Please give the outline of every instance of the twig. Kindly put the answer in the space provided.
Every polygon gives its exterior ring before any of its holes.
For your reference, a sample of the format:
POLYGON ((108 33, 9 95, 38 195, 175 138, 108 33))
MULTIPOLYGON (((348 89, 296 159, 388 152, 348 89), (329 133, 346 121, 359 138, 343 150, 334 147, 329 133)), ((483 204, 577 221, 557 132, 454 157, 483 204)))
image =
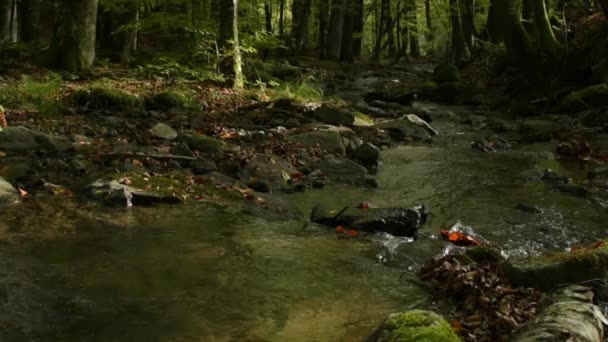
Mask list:
POLYGON ((113 153, 104 153, 99 156, 106 157, 116 157, 121 158, 119 157, 127 158, 131 157, 146 158, 163 160, 170 159, 176 160, 195 161, 199 158, 194 157, 175 155, 170 155, 148 154, 141 154, 130 152, 115 152, 113 153))

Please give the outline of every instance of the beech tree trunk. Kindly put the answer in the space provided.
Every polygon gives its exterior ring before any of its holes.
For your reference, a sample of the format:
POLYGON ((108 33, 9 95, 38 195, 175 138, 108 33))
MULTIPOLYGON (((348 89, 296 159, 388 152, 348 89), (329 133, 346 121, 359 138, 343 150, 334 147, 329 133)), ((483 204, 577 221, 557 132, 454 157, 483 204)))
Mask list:
POLYGON ((364 17, 364 0, 355 0, 356 7, 355 9, 353 37, 353 53, 355 58, 360 58, 362 52, 363 44, 364 17))
POLYGON ((427 34, 427 40, 430 41, 433 39, 433 27, 432 22, 431 7, 430 0, 425 0, 425 9, 426 25, 428 33, 427 34))
POLYGON ((127 64, 133 54, 137 48, 137 40, 138 34, 137 25, 139 21, 139 4, 131 4, 124 15, 126 25, 127 25, 121 33, 122 43, 122 47, 119 60, 123 64, 127 64))
POLYGON ((19 23, 20 38, 22 42, 36 44, 37 46, 42 32, 41 23, 41 16, 42 4, 41 0, 21 0, 19 14, 20 14, 19 23))
POLYGON ((329 11, 330 13, 329 4, 329 0, 319 0, 319 6, 318 10, 319 14, 319 27, 318 46, 320 58, 325 58, 326 56, 327 34, 329 22, 329 11))
POLYGON ((293 27, 292 32, 294 44, 294 51, 296 56, 299 57, 301 54, 307 39, 308 33, 308 24, 310 17, 311 12, 312 0, 294 0, 292 9, 293 27))
POLYGON ((561 47, 554 34, 548 15, 545 4, 545 0, 532 0, 532 5, 534 13, 534 20, 537 38, 540 46, 543 51, 551 56, 558 56, 560 53, 561 47))
POLYGON ((465 56, 466 50, 465 52, 466 46, 463 30, 462 19, 461 17, 459 0, 450 0, 450 20, 451 24, 450 53, 450 57, 452 61, 457 64, 463 61, 465 56))
POLYGON ((340 56, 343 33, 344 14, 345 0, 333 0, 330 20, 327 38, 327 57, 331 59, 338 60, 340 56))
POLYGON ((270 34, 271 33, 273 32, 272 21, 272 4, 270 0, 266 0, 264 3, 265 20, 265 24, 266 32, 270 34))
POLYGON ((279 17, 279 34, 281 37, 285 36, 285 18, 284 14, 286 2, 286 0, 280 0, 279 17))
POLYGON ((340 52, 340 60, 347 62, 354 62, 354 39, 353 37, 355 20, 356 10, 356 0, 346 0, 346 5, 344 11, 343 19, 342 36, 340 52))
POLYGON ((377 33, 376 41, 376 45, 374 51, 374 59, 378 61, 380 57, 383 46, 384 37, 387 36, 387 45, 394 45, 394 37, 392 31, 392 22, 390 12, 390 0, 381 0, 379 22, 379 29, 377 33))
POLYGON ((50 51, 51 55, 51 65, 60 68, 73 72, 85 71, 91 67, 95 59, 95 44, 97 12, 98 0, 58 0, 59 11, 57 21, 56 33, 52 43, 50 51))
POLYGON ((407 14, 408 21, 411 26, 409 32, 409 37, 410 55, 413 57, 419 57, 420 55, 419 41, 418 32, 418 28, 417 11, 416 4, 415 0, 410 0, 409 8, 407 14))
POLYGON ((474 21, 475 17, 475 0, 459 0, 460 4, 462 28, 463 36, 465 44, 468 50, 472 53, 474 47, 475 37, 475 25, 474 21))
POLYGON ((11 20, 12 4, 12 0, 0 0, 0 46, 10 42, 11 26, 10 28, 11 20))
POLYGON ((234 29, 234 20, 235 22, 234 13, 235 11, 234 6, 234 0, 225 0, 218 4, 219 10, 219 29, 218 42, 221 47, 225 48, 228 46, 228 42, 233 39, 235 34, 234 29))
POLYGON ((510 24, 510 16, 506 14, 509 12, 507 0, 491 0, 487 20, 486 27, 490 40, 495 43, 504 42, 509 31, 510 24))
POLYGON ((234 57, 233 55, 234 63, 234 89, 242 89, 244 86, 244 76, 242 70, 242 60, 241 56, 239 39, 238 16, 238 8, 239 0, 232 0, 233 6, 232 22, 234 57))

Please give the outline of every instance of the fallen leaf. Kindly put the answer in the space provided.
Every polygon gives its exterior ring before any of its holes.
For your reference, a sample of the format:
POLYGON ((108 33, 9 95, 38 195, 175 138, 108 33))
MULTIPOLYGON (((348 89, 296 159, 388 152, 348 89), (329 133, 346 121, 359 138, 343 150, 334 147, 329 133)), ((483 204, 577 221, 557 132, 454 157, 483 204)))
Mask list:
POLYGON ((19 187, 17 187, 18 192, 19 190, 20 196, 24 197, 29 195, 27 191, 24 190, 19 187))

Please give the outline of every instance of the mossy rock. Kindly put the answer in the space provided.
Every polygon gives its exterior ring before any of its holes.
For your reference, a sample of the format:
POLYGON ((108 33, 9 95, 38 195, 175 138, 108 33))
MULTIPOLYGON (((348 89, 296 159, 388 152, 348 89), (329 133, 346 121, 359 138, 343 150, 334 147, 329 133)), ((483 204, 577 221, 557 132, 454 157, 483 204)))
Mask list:
POLYGON ((223 152, 237 151, 238 147, 229 144, 222 140, 211 137, 203 134, 195 133, 185 134, 181 136, 181 140, 186 144, 187 144, 190 149, 209 154, 217 154, 223 152))
POLYGON ((116 89, 97 87, 91 88, 83 88, 78 90, 72 94, 71 99, 78 105, 93 110, 125 110, 140 109, 142 106, 142 102, 139 97, 132 95, 116 89))
POLYGON ((153 109, 157 110, 168 111, 174 109, 182 109, 187 107, 189 102, 187 96, 181 92, 173 91, 168 91, 151 95, 146 101, 146 107, 149 109, 153 109))
POLYGON ((405 312, 391 315, 384 323, 379 334, 377 342, 456 342, 461 341, 447 321, 434 312, 421 310, 413 310, 405 312))
POLYGON ((552 290, 566 284, 571 284, 583 282, 591 279, 602 278, 608 275, 608 239, 596 245, 596 248, 585 248, 571 252, 567 252, 510 260, 501 265, 507 277, 513 285, 518 286, 532 287, 547 291, 552 290))
POLYGON ((450 83, 459 82, 461 79, 460 71, 456 65, 447 63, 443 63, 438 65, 434 70, 432 78, 433 81, 440 84, 445 83, 450 83))
POLYGON ((559 111, 573 113, 585 110, 587 109, 600 107, 608 105, 608 84, 604 84, 594 85, 569 94, 560 101, 558 108, 559 111))
POLYGON ((370 117, 363 113, 359 112, 354 112, 354 121, 353 126, 357 126, 361 127, 366 126, 372 126, 375 124, 373 119, 370 118, 370 117))

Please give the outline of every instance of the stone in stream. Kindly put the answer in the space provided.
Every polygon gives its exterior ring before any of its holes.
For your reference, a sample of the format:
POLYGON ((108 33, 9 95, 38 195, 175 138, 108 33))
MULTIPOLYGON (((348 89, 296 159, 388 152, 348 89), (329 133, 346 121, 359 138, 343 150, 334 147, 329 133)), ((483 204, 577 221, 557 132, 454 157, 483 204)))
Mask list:
POLYGON ((411 310, 400 313, 391 314, 369 341, 384 342, 416 342, 420 341, 437 342, 459 342, 461 340, 447 321, 439 315, 431 311, 419 310, 411 310))
POLYGON ((27 153, 36 150, 44 150, 56 153, 61 153, 69 151, 73 149, 71 141, 65 137, 53 136, 34 131, 25 127, 19 126, 4 128, 0 133, 0 151, 8 153, 27 153))
POLYGON ((355 112, 342 108, 336 108, 325 105, 313 111, 309 114, 321 122, 326 124, 340 126, 369 126, 373 125, 373 120, 366 115, 360 112, 355 112))
POLYGON ((608 276, 608 241, 602 241, 593 245, 580 249, 569 252, 565 252, 553 254, 508 260, 502 264, 502 268, 507 278, 514 286, 533 287, 545 291, 549 291, 557 288, 563 285, 579 283, 594 279, 601 279, 608 276))
POLYGON ((176 139, 178 135, 176 131, 174 130, 169 126, 163 123, 158 123, 150 129, 148 131, 152 136, 161 139, 168 140, 172 140, 176 139))
POLYGON ((539 142, 550 141, 553 137, 559 128, 559 124, 553 121, 545 120, 532 119, 521 122, 518 128, 518 132, 520 136, 521 141, 529 143, 534 142, 539 142))
POLYGON ((568 194, 579 197, 584 197, 588 195, 589 194, 589 190, 583 186, 575 184, 559 184, 554 187, 558 190, 563 193, 568 194))
POLYGON ((382 122, 375 125, 375 127, 386 130, 399 140, 403 140, 412 139, 418 141, 423 141, 430 140, 432 136, 434 136, 439 133, 426 122, 414 114, 410 114, 401 119, 382 122))
POLYGON ((373 166, 379 165, 378 164, 380 156, 380 149, 374 145, 369 143, 364 143, 352 152, 351 157, 355 160, 359 161, 366 165, 373 166))
POLYGON ((19 198, 19 194, 17 190, 9 183, 1 177, 0 178, 0 203, 6 203, 17 202, 19 198))
POLYGON ((545 170, 541 178, 544 182, 555 184, 566 184, 571 183, 572 180, 568 177, 563 176, 559 174, 551 169, 546 169, 548 170, 545 170))
POLYGON ((259 192, 271 193, 270 192, 286 190, 290 187, 291 175, 296 174, 298 171, 287 161, 275 156, 258 154, 243 167, 240 169, 240 178, 247 186, 259 192))
POLYGON ((301 144, 306 147, 317 146, 329 153, 340 155, 346 155, 346 150, 341 135, 335 131, 313 131, 289 136, 287 139, 301 144))
POLYGON ((517 209, 523 212, 531 214, 539 214, 543 212, 544 211, 540 208, 536 206, 532 205, 523 202, 518 204, 517 203, 516 209, 517 209))
POLYGON ((158 204, 177 204, 182 202, 181 199, 174 196, 167 196, 151 192, 142 191, 120 183, 115 180, 108 181, 98 180, 90 185, 91 192, 94 198, 100 199, 109 205, 114 205, 128 207, 135 205, 142 205, 142 206, 158 204))
POLYGON ((471 143, 471 147, 475 150, 488 153, 495 153, 501 151, 505 151, 511 148, 509 142, 502 138, 494 135, 495 136, 490 136, 483 139, 481 138, 476 140, 471 143))
POLYGON ((364 186, 375 187, 378 185, 373 178, 369 177, 367 169, 363 166, 351 160, 345 159, 327 159, 319 162, 317 166, 321 173, 333 181, 347 184, 364 186))
POLYGON ((342 226, 366 232, 385 232, 395 236, 415 237, 421 226, 427 221, 428 214, 423 206, 412 208, 395 208, 363 209, 356 209, 346 208, 342 210, 338 210, 321 205, 318 205, 313 208, 311 215, 311 221, 320 224, 334 228, 338 226, 342 226))

